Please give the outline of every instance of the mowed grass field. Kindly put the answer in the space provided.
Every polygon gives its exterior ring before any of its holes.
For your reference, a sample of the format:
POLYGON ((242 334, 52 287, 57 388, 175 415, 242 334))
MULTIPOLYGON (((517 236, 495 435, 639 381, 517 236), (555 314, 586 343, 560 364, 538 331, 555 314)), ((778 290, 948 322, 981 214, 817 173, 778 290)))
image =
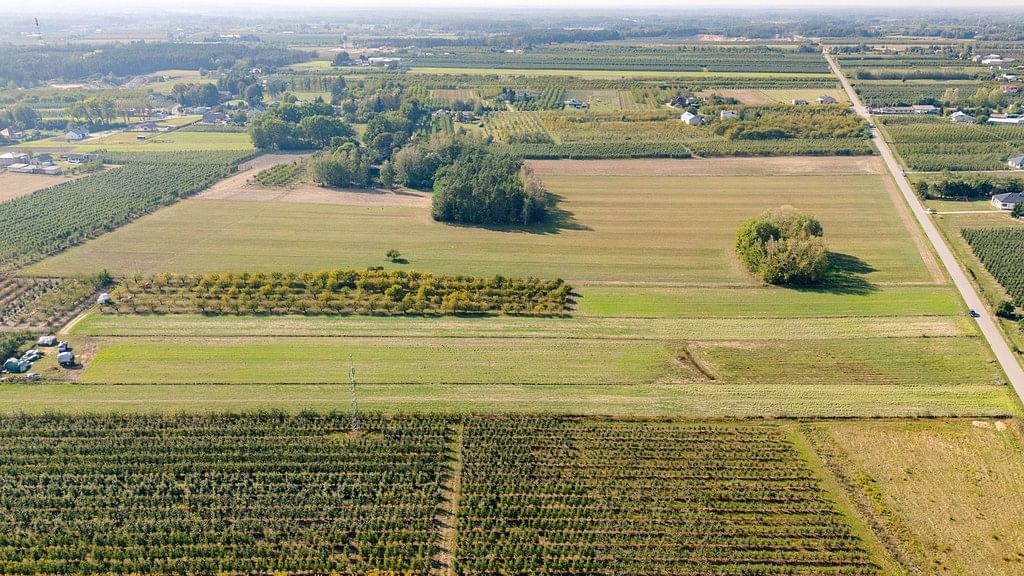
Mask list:
POLYGON ((816 435, 838 452, 845 473, 863 493, 887 532, 921 574, 942 575, 986 574, 1008 576, 1024 573, 1024 500, 1020 496, 1024 488, 1024 451, 1019 421, 954 420, 950 421, 924 421, 836 422, 814 426, 816 435))
POLYGON ((496 230, 448 225, 431 221, 428 209, 377 205, 322 205, 192 199, 180 203, 30 268, 28 274, 62 275, 106 269, 116 275, 163 272, 256 271, 305 271, 336 267, 390 266, 383 253, 394 247, 408 260, 408 269, 454 274, 560 277, 573 282, 659 283, 756 286, 734 255, 734 231, 745 220, 769 208, 789 204, 820 217, 832 250, 852 258, 865 282, 930 282, 931 276, 913 240, 894 209, 884 177, 872 175, 828 176, 591 176, 572 174, 543 176, 548 188, 562 198, 558 208, 566 214, 561 224, 530 230, 496 230))
POLYGON ((178 130, 164 133, 121 132, 93 140, 77 143, 68 143, 60 138, 33 141, 26 146, 30 148, 51 149, 59 149, 63 151, 86 151, 103 150, 111 152, 159 152, 253 150, 252 142, 247 132, 191 132, 178 130), (145 136, 145 140, 139 140, 137 136, 145 136))
POLYGON ((393 247, 409 260, 404 269, 456 274, 561 277, 573 282, 579 295, 569 318, 464 317, 188 316, 88 315, 71 329, 70 338, 96 347, 96 357, 79 375, 79 389, 45 384, 9 398, 41 409, 63 401, 89 404, 97 408, 178 409, 203 408, 201 398, 211 398, 210 407, 338 407, 344 405, 349 357, 357 367, 361 401, 381 410, 485 411, 538 410, 587 414, 721 416, 808 416, 1003 415, 1021 413, 955 291, 932 272, 894 202, 887 180, 858 158, 848 166, 802 158, 785 167, 778 162, 736 170, 736 162, 694 161, 611 165, 622 174, 604 174, 588 163, 545 164, 538 172, 559 200, 559 224, 530 230, 499 230, 436 224, 425 207, 369 203, 312 204, 233 200, 189 199, 32 267, 28 273, 58 275, 106 268, 116 275, 163 272, 315 270, 333 267, 390 266, 383 254, 393 247), (843 257, 842 278, 815 290, 765 287, 750 277, 734 258, 734 231, 744 219, 786 203, 821 217, 831 249, 843 257))
POLYGON ((456 67, 424 67, 416 66, 410 68, 409 72, 415 74, 470 75, 521 76, 550 76, 592 78, 687 78, 796 78, 812 80, 835 78, 829 74, 822 73, 773 72, 675 71, 631 70, 585 70, 563 69, 527 69, 456 67))

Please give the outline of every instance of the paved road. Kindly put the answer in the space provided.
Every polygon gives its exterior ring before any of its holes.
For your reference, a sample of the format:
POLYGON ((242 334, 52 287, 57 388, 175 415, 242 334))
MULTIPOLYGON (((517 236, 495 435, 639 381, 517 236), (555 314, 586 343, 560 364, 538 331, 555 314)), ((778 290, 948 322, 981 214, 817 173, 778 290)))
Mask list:
MULTIPOLYGON (((1024 370, 1011 350, 991 314, 985 306, 942 236, 914 192, 888 145, 876 129, 872 129, 872 138, 893 177, 911 209, 937 253, 954 284, 961 294, 968 307, 977 311, 981 316, 976 319, 979 329, 988 342, 1010 383, 1015 390, 1019 398, 1024 399, 1024 370)), ((870 121, 870 115, 845 76, 841 72, 833 56, 826 53, 825 56, 834 74, 838 77, 856 112, 870 121)))

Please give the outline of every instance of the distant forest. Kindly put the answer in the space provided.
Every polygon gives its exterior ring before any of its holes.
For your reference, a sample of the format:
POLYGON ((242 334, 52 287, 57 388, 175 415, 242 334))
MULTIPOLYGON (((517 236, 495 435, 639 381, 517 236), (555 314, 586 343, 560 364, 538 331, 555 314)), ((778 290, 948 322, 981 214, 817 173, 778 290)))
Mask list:
POLYGON ((32 46, 0 46, 0 82, 7 84, 13 83, 19 86, 31 86, 51 79, 80 80, 95 76, 131 76, 169 69, 190 69, 231 67, 240 62, 253 66, 283 66, 312 58, 312 53, 275 47, 255 46, 238 43, 212 44, 153 42, 133 42, 98 46, 79 45, 63 46, 48 46, 43 49, 32 46))

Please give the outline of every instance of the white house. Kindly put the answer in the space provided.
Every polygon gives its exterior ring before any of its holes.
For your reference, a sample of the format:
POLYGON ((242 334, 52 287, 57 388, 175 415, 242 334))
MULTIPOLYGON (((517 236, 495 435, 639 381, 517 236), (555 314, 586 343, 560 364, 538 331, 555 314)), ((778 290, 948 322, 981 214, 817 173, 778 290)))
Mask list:
POLYGON ((0 167, 6 167, 15 164, 28 164, 29 158, 27 154, 15 152, 8 152, 0 155, 0 167))
POLYGON ((1024 203, 1024 194, 1020 193, 1006 193, 993 196, 991 202, 997 208, 1003 210, 1013 210, 1017 204, 1024 203))
POLYGON ((957 123, 975 123, 976 118, 962 111, 956 111, 950 115, 951 121, 957 123))
POLYGON ((705 121, 703 117, 697 114, 694 114, 688 111, 681 114, 680 119, 682 122, 692 126, 698 126, 703 125, 705 121))
POLYGON ((720 110, 720 119, 722 120, 737 119, 739 116, 738 111, 734 110, 720 110))
POLYGON ((815 100, 819 104, 826 105, 831 104, 835 104, 839 101, 831 95, 822 95, 815 100))
POLYGON ((1007 163, 1010 168, 1017 169, 1024 169, 1024 154, 1009 158, 1007 163))
POLYGON ((79 141, 83 140, 89 136, 88 130, 81 128, 74 128, 68 130, 65 135, 66 140, 69 142, 79 141))

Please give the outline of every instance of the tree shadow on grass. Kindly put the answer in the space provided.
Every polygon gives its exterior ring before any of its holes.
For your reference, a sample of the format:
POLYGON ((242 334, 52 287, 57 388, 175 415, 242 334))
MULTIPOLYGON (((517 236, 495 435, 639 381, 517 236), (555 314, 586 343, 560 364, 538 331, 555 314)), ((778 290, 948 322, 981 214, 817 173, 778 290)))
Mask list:
POLYGON ((820 284, 812 285, 793 285, 789 287, 795 290, 807 292, 841 294, 850 295, 866 295, 879 291, 879 287, 865 279, 863 275, 876 271, 873 267, 862 259, 852 255, 830 251, 828 270, 824 279, 820 284))
POLYGON ((492 231, 503 232, 536 234, 541 235, 557 234, 564 230, 587 231, 592 231, 592 228, 577 221, 573 213, 559 206, 564 197, 549 192, 545 218, 541 221, 528 225, 504 225, 482 224, 471 224, 451 222, 445 223, 452 226, 472 228, 480 228, 492 231))

